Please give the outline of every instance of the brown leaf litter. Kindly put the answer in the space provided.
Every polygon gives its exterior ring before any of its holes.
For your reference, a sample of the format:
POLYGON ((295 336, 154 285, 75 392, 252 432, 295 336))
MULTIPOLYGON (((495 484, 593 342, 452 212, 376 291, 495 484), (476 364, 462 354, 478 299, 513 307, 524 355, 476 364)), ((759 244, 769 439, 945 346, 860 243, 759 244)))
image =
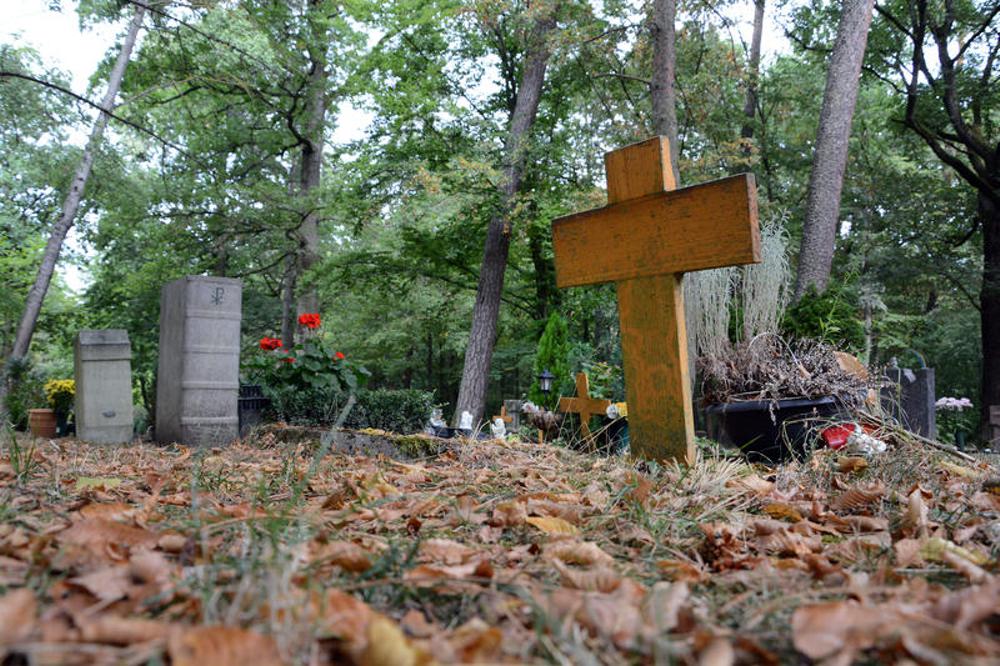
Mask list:
POLYGON ((40 663, 284 664, 583 663, 776 664, 812 660, 832 665, 860 661, 913 664, 986 663, 1000 659, 999 577, 1000 497, 985 483, 997 475, 986 463, 958 464, 932 449, 902 445, 879 457, 853 460, 828 451, 775 469, 750 466, 705 448, 691 469, 592 457, 537 443, 470 442, 423 461, 317 454, 317 446, 249 442, 214 450, 146 446, 112 449, 65 440, 39 445, 39 464, 25 479, 5 478, 0 499, 0 658, 40 663))

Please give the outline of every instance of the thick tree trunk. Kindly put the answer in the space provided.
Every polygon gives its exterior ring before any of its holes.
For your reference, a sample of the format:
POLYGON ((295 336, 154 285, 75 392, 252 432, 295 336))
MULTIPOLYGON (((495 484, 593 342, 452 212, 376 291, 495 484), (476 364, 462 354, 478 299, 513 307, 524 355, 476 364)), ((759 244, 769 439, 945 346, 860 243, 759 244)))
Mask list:
POLYGON ((983 357, 981 398, 982 404, 982 429, 986 440, 989 436, 989 409, 991 405, 1000 405, 1000 205, 981 190, 978 195, 978 212, 983 232, 983 280, 980 297, 982 352, 983 357))
MULTIPOLYGON (((318 227, 319 217, 313 195, 320 185, 327 104, 326 99, 326 90, 328 83, 328 74, 325 57, 314 55, 311 59, 311 71, 309 77, 309 96, 307 102, 305 136, 301 154, 299 189, 303 218, 299 231, 300 246, 298 266, 298 276, 302 275, 314 265, 319 257, 319 240, 318 227)), ((298 292, 296 313, 317 312, 319 308, 316 286, 310 285, 298 292)))
POLYGON ((671 155, 671 164, 675 181, 679 186, 680 180, 678 160, 679 156, 678 125, 676 106, 675 74, 676 68, 676 0, 654 0, 650 27, 653 46, 653 68, 650 86, 654 134, 668 137, 671 155))
POLYGON ((482 418, 497 330, 500 301, 509 249, 512 220, 510 214, 521 183, 529 137, 538 109, 550 52, 546 38, 557 26, 553 15, 538 17, 532 30, 504 151, 503 179, 500 186, 498 211, 489 222, 473 313, 473 317, 454 418, 456 425, 464 411, 470 412, 475 423, 482 418))
POLYGON ((741 135, 744 155, 749 157, 751 153, 751 140, 754 134, 754 121, 756 113, 763 27, 765 12, 765 0, 755 0, 755 12, 749 58, 749 66, 746 95, 743 112, 745 117, 741 130, 741 135))
MULTIPOLYGON (((117 95, 144 17, 144 8, 137 5, 123 43, 109 78, 107 90, 100 104, 101 111, 97 117, 64 201, 60 217, 52 229, 34 282, 28 293, 8 363, 22 359, 28 352, 42 306, 59 258, 64 241, 75 220, 91 170, 95 152, 101 140, 110 117, 107 112, 113 111, 117 95)), ((7 385, 6 380, 0 382, 0 411, 4 410, 7 385)))
POLYGON ((821 292, 826 288, 830 276, 851 127, 859 86, 859 79, 875 0, 844 0, 842 13, 828 71, 810 179, 804 227, 796 278, 795 299, 799 299, 812 284, 821 292))

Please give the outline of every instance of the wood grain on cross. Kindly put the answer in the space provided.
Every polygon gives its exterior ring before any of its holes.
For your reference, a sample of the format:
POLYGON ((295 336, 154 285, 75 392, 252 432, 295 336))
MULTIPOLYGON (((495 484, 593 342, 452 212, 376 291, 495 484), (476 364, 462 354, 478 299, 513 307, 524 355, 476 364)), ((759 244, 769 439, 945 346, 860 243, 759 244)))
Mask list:
POLYGON ((589 426, 590 419, 596 415, 604 415, 608 407, 613 403, 609 400, 591 397, 589 391, 589 379, 586 373, 580 371, 576 376, 576 397, 561 397, 558 406, 559 411, 565 413, 574 413, 579 415, 581 433, 588 442, 591 438, 589 426))
POLYGON ((606 207, 554 220, 553 243, 558 287, 566 287, 616 282, 632 453, 647 459, 671 459, 690 462, 694 459, 694 434, 682 284, 683 272, 761 261, 755 186, 751 173, 677 190, 672 173, 667 138, 657 137, 605 155, 609 203, 606 207))

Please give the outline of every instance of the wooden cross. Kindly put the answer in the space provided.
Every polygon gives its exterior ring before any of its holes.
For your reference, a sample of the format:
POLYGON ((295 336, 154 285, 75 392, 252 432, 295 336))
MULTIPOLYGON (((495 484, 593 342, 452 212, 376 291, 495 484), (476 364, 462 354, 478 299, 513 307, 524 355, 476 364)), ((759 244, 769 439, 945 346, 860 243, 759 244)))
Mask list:
POLYGON ((513 417, 508 414, 506 405, 504 404, 501 408, 500 414, 493 417, 494 421, 499 418, 506 424, 511 424, 513 421, 513 417))
POLYGON ((592 416, 605 414, 608 407, 613 403, 609 400, 590 397, 589 389, 589 379, 586 373, 580 371, 576 376, 576 397, 561 397, 558 406, 559 411, 565 413, 575 413, 579 415, 581 431, 584 438, 589 442, 591 438, 589 423, 592 416))
POLYGON ((682 282, 684 272, 760 261, 755 181, 750 173, 677 190, 671 170, 669 145, 666 137, 657 137, 605 155, 609 204, 603 208, 568 216, 552 222, 557 284, 560 288, 611 282, 616 282, 632 453, 647 459, 694 461, 694 431, 688 365, 682 282))

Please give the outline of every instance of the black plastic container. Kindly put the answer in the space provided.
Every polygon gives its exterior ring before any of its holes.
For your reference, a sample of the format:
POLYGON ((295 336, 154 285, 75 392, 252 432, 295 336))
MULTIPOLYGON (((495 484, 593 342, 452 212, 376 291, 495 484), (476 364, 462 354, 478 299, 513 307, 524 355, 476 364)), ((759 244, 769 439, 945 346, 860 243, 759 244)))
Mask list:
POLYGON ((740 449, 751 462, 776 463, 796 457, 803 458, 811 446, 818 438, 817 430, 824 419, 829 420, 843 414, 843 410, 838 400, 832 396, 816 399, 798 399, 736 402, 711 405, 704 409, 710 434, 726 445, 740 449))
POLYGON ((239 432, 241 437, 245 436, 249 430, 262 422, 263 410, 270 405, 270 399, 264 397, 262 387, 258 385, 240 385, 239 391, 238 404, 239 432))

